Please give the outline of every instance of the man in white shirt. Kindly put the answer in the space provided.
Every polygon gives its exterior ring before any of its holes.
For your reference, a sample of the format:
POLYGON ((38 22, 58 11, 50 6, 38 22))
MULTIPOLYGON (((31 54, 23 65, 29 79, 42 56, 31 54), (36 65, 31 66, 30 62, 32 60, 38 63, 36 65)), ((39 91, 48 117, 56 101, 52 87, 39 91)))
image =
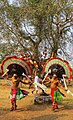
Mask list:
MULTIPOLYGON (((35 76, 34 83, 39 83, 40 80, 39 79, 38 72, 35 72, 35 76)), ((32 94, 35 90, 37 95, 39 88, 37 85, 34 85, 34 91, 33 89, 32 94)))

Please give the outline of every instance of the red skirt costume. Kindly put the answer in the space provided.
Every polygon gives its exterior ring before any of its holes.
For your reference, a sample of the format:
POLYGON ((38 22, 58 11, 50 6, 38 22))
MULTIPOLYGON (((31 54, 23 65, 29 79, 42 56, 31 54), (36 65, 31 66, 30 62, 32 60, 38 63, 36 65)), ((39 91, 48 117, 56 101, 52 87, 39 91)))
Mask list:
POLYGON ((59 90, 58 88, 51 88, 51 92, 52 102, 59 101, 57 100, 62 100, 62 95, 59 90))
POLYGON ((11 101, 16 100, 17 89, 16 88, 12 88, 10 94, 10 99, 11 101))
POLYGON ((28 95, 29 92, 25 91, 26 90, 21 90, 18 88, 19 82, 18 80, 14 79, 14 77, 12 77, 12 82, 13 84, 11 88, 10 97, 11 102, 12 106, 11 110, 15 110, 17 106, 16 104, 16 100, 19 99, 21 99, 27 95, 28 95))

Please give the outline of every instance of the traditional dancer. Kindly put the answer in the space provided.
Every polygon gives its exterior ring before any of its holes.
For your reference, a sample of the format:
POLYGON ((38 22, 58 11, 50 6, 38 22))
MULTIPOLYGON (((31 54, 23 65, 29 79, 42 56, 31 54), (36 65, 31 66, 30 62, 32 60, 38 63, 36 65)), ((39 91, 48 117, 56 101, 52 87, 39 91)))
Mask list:
MULTIPOLYGON (((27 96, 29 92, 28 92, 24 90, 20 90, 19 85, 20 82, 24 84, 28 84, 28 83, 21 81, 19 76, 17 74, 13 74, 12 78, 7 78, 12 81, 11 90, 10 94, 11 106, 12 104, 10 111, 16 110, 17 107, 16 102, 17 99, 20 99, 26 96, 26 94, 27 96)), ((3 78, 5 75, 4 73, 3 78)))
POLYGON ((68 90, 64 88, 60 83, 58 79, 56 74, 53 74, 52 80, 51 78, 48 82, 47 80, 47 82, 43 81, 45 85, 50 84, 51 91, 52 103, 53 103, 52 106, 52 110, 58 109, 58 105, 57 102, 58 100, 62 100, 62 96, 64 96, 64 94, 60 92, 59 87, 66 91, 68 90))
POLYGON ((11 111, 16 110, 17 107, 16 102, 17 99, 20 99, 26 96, 26 94, 27 96, 29 92, 25 91, 26 90, 22 90, 19 88, 19 84, 20 82, 24 84, 28 84, 28 83, 21 81, 18 75, 17 74, 13 74, 13 77, 9 79, 13 80, 12 81, 11 92, 10 97, 12 106, 10 110, 11 111))

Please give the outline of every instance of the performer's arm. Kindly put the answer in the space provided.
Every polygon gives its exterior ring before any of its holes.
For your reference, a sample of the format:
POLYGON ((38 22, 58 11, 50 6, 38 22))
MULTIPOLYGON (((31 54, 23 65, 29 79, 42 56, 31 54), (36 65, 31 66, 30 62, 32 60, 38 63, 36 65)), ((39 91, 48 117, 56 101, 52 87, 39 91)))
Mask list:
POLYGON ((67 91, 67 89, 63 87, 60 83, 61 82, 58 82, 58 86, 64 90, 65 91, 67 91))
POLYGON ((20 82, 24 84, 29 84, 27 82, 23 82, 21 79, 20 82))
POLYGON ((6 69, 6 72, 2 75, 3 79, 7 74, 9 70, 10 69, 6 69))
POLYGON ((12 79, 13 78, 8 78, 10 77, 6 78, 11 81, 12 79))
POLYGON ((24 73, 22 74, 25 78, 26 77, 27 80, 28 78, 28 81, 32 83, 31 79, 25 74, 24 73))
POLYGON ((43 84, 41 83, 43 83, 41 78, 39 78, 39 83, 43 84))
POLYGON ((50 80, 50 76, 49 76, 51 73, 51 68, 46 74, 42 82, 44 82, 46 79, 48 75, 48 77, 49 81, 50 80))
POLYGON ((46 85, 51 83, 51 80, 47 81, 44 81, 43 84, 46 85))

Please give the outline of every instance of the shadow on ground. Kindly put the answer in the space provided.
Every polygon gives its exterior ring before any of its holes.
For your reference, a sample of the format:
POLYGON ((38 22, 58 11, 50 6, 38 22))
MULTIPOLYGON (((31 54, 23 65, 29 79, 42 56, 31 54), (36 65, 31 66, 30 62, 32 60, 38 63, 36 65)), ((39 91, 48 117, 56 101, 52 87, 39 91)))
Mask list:
POLYGON ((49 114, 51 115, 47 115, 38 117, 32 118, 32 120, 55 120, 61 117, 61 118, 68 115, 64 114, 60 115, 54 114, 49 114))

